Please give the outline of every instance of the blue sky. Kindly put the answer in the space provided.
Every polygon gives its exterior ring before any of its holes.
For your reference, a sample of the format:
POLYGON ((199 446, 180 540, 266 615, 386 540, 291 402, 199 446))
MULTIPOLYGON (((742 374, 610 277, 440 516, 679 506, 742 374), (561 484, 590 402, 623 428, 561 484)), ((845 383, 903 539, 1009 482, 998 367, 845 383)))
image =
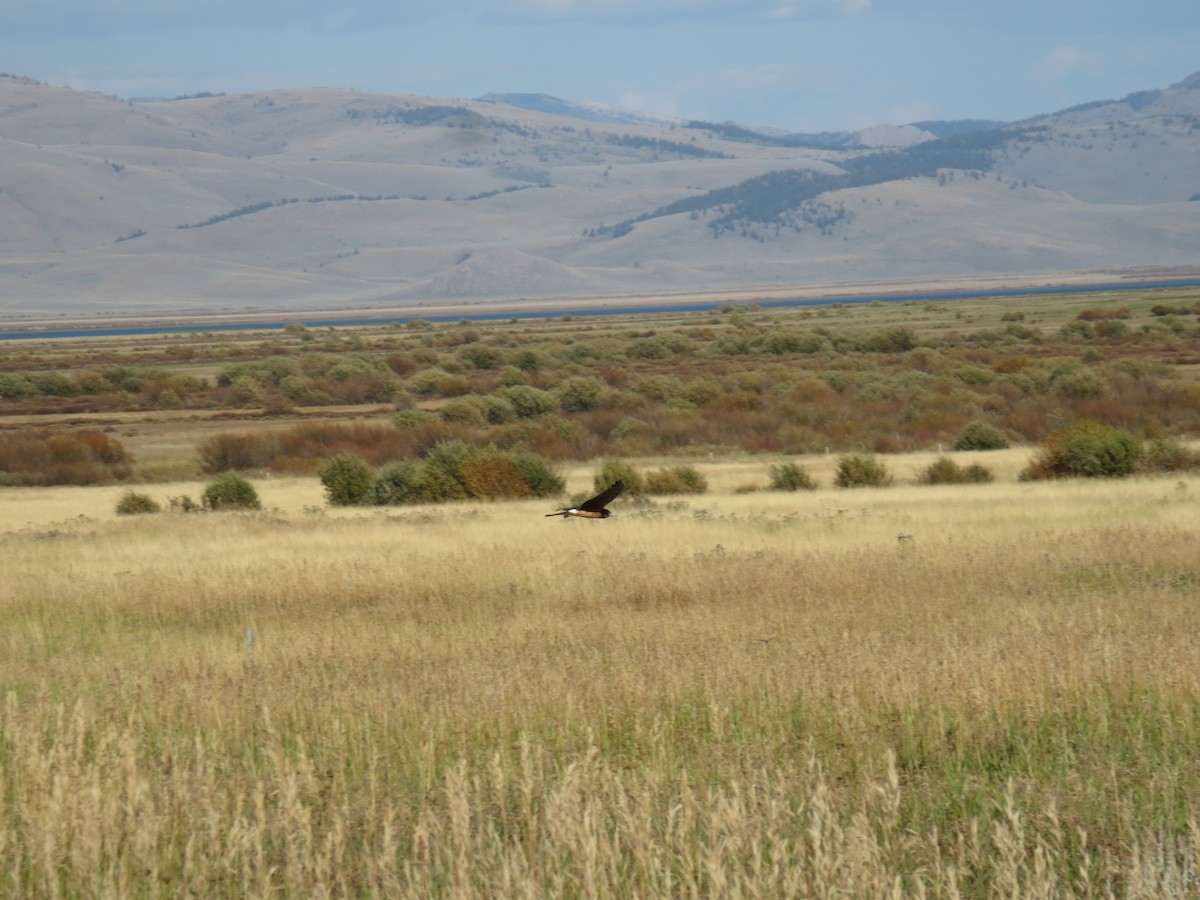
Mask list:
POLYGON ((840 130, 929 119, 980 118, 1011 120, 1175 82, 1200 69, 1200 1, 1192 0, 605 0, 128 0, 0 0, 0 70, 54 84, 130 97, 319 86, 468 99, 489 92, 539 92, 650 113, 806 131, 840 130))

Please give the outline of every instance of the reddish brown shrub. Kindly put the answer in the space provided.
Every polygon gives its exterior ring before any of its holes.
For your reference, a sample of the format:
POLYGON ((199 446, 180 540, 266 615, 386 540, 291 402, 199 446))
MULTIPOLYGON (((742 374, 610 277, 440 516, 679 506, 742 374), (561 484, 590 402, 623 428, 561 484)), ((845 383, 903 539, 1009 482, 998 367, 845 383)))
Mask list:
POLYGON ((132 460, 120 441, 96 430, 83 430, 72 432, 42 431, 0 435, 0 483, 11 485, 81 485, 106 484, 130 477, 132 460))
POLYGON ((460 474, 470 496, 494 499, 513 499, 533 496, 533 492, 522 476, 521 470, 512 458, 496 453, 483 453, 467 461, 461 466, 460 474))
POLYGON ((1105 308, 1106 307, 1094 307, 1082 310, 1077 314, 1076 319, 1083 321, 1100 321, 1114 319, 1128 319, 1132 316, 1128 307, 1105 308))

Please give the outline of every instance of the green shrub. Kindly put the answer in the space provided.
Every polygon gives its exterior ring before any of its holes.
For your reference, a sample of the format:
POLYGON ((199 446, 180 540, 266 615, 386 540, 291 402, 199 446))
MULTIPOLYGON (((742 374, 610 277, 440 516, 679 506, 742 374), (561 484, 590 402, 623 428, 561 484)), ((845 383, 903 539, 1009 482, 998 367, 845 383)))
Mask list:
POLYGON ((257 492, 247 479, 235 472, 224 472, 208 485, 202 495, 202 503, 205 508, 211 510, 246 509, 260 509, 261 505, 257 492))
POLYGON ((1200 470, 1200 451, 1189 448, 1175 438, 1161 438, 1151 441, 1147 447, 1142 466, 1143 470, 1149 472, 1180 472, 1200 470))
POLYGON ((917 483, 924 485, 987 483, 994 480, 992 473, 985 467, 977 463, 962 467, 948 456, 940 456, 933 462, 918 476, 917 483))
POLYGON ((1024 480, 1069 477, 1124 477, 1137 471, 1145 454, 1143 444, 1124 429, 1086 420, 1052 434, 1046 438, 1041 449, 1020 476, 1024 480))
POLYGON ((842 488, 863 487, 889 487, 893 482, 892 476, 885 465, 870 454, 847 454, 839 457, 835 477, 835 485, 842 488))
POLYGON ((1104 396, 1109 390, 1109 382, 1100 373, 1088 368, 1080 368, 1057 374, 1051 379, 1050 386, 1054 394, 1077 400, 1096 399, 1104 396))
POLYGON ((957 451, 988 451, 1009 448, 1009 441, 1002 431, 994 426, 984 422, 976 421, 968 424, 961 429, 954 442, 953 449, 957 451))
POLYGON ((817 490, 817 484, 811 475, 799 465, 793 462, 785 462, 771 465, 768 471, 771 489, 782 491, 817 490))
POLYGON ((181 495, 176 497, 172 497, 168 499, 169 509, 173 512, 189 513, 200 510, 201 506, 194 501, 189 495, 181 495))
POLYGON ((978 463, 974 463, 963 468, 963 483, 990 483, 994 481, 994 476, 992 472, 984 466, 978 463))
POLYGON ((465 481, 464 466, 480 453, 478 448, 460 440, 450 440, 437 443, 427 454, 421 464, 419 486, 423 502, 437 503, 455 500, 470 499, 472 495, 465 481))
POLYGON ((401 505, 421 502, 420 469, 418 464, 408 461, 399 461, 386 464, 379 471, 365 498, 365 502, 372 505, 401 505))
POLYGON ((38 392, 35 386, 23 375, 12 373, 0 373, 0 399, 11 400, 17 400, 32 396, 38 392))
POLYGON ((615 440, 623 439, 632 435, 636 432, 644 430, 648 427, 646 422, 635 417, 631 416, 626 416, 611 430, 610 437, 615 440))
POLYGON ((503 452, 492 446, 481 448, 460 441, 440 441, 420 463, 402 462, 389 463, 381 469, 361 502, 377 505, 434 503, 466 499, 489 500, 557 496, 562 493, 565 481, 546 460, 532 453, 503 452))
POLYGON ((533 453, 515 453, 511 455, 520 472, 522 479, 536 498, 560 496, 565 488, 565 480, 548 461, 533 453))
POLYGON ((513 385, 498 389, 494 394, 507 401, 512 407, 518 417, 525 418, 532 418, 556 411, 559 407, 559 401, 552 393, 527 385, 513 385))
POLYGON ((449 422, 454 422, 475 427, 482 426, 486 420, 486 409, 484 401, 479 395, 469 394, 452 399, 442 406, 438 411, 442 419, 449 422))
POLYGON ((328 501, 331 505, 340 506, 360 505, 366 502, 376 477, 372 467, 360 458, 349 453, 340 453, 329 460, 320 468, 318 475, 325 489, 328 501))
POLYGON ((692 466, 681 465, 662 469, 646 474, 644 484, 645 493, 649 495, 692 494, 704 494, 708 489, 707 479, 692 466))
POLYGON ((594 377, 573 377, 565 380, 557 387, 556 391, 561 408, 565 412, 580 412, 595 408, 603 383, 594 377))
POLYGON ((511 402, 503 398, 491 395, 484 395, 482 399, 484 416, 489 424, 502 424, 513 421, 518 415, 511 402))
POLYGON ((615 459, 604 459, 599 470, 593 479, 593 488, 595 493, 599 493, 618 480, 624 481, 624 494, 633 497, 642 496, 646 494, 645 480, 642 474, 631 464, 623 460, 615 459))
POLYGON ((432 416, 429 412, 414 408, 401 410, 396 413, 392 420, 394 425, 398 428, 411 428, 422 424, 430 420, 432 416))
POLYGON ((161 512, 161 505, 148 495, 130 490, 121 496, 116 505, 116 515, 131 515, 161 512))

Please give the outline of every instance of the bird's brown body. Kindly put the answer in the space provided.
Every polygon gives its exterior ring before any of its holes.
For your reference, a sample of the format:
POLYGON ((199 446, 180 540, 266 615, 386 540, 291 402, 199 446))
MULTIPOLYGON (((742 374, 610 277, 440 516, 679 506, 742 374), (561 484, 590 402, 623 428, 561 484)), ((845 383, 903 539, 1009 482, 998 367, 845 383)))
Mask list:
POLYGON ((598 495, 580 504, 576 507, 562 508, 555 512, 546 515, 545 517, 560 516, 564 518, 575 517, 598 519, 605 519, 612 515, 611 511, 605 508, 607 504, 617 497, 624 489, 623 481, 618 480, 598 495))

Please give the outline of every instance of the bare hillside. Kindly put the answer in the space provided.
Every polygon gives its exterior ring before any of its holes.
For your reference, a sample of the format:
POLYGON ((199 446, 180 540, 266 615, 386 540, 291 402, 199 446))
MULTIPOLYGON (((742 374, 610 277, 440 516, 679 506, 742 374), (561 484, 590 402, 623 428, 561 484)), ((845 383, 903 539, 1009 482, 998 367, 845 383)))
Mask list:
POLYGON ((895 146, 829 150, 717 126, 592 121, 497 103, 309 89, 138 103, 0 76, 0 315, 11 318, 34 315, 311 309, 529 297, 569 297, 646 292, 1200 265, 1200 131, 1200 76, 1176 85, 985 131, 913 142, 911 128, 875 129, 874 136, 896 134, 895 146))

